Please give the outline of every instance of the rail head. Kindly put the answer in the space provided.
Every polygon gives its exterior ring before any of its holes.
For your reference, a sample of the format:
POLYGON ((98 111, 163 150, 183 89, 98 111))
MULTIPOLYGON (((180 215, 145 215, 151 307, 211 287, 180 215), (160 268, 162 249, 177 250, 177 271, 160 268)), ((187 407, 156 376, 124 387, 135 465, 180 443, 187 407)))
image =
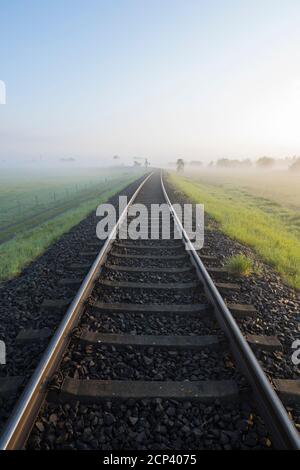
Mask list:
POLYGON ((183 227, 181 222, 176 212, 173 207, 165 187, 163 179, 163 173, 161 170, 161 183, 164 196, 178 230, 181 232, 183 241, 188 251, 199 276, 203 283, 206 294, 213 306, 217 318, 230 343, 235 358, 239 364, 247 378, 252 388, 259 409, 270 432, 274 444, 276 448, 286 450, 300 450, 300 437, 298 432, 289 417, 284 407, 257 360, 252 350, 245 339, 241 331, 206 269, 183 227))
POLYGON ((84 301, 90 293, 96 276, 100 268, 104 261, 120 225, 123 221, 130 206, 134 201, 142 188, 148 180, 154 174, 151 171, 143 180, 131 198, 97 256, 66 313, 50 342, 31 378, 26 386, 5 426, 0 439, 0 450, 15 450, 22 449, 31 430, 37 415, 45 397, 48 381, 59 363, 62 355, 69 340, 69 333, 74 327, 79 320, 80 310, 84 301))

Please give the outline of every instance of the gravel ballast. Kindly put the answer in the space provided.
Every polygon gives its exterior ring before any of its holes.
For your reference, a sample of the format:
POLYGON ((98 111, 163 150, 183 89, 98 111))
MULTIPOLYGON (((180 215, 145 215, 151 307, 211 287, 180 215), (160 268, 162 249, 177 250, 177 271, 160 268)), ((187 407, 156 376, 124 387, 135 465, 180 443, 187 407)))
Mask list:
MULTIPOLYGON (((64 311, 55 310, 50 312, 42 311, 41 306, 44 299, 64 299, 75 294, 76 289, 69 289, 59 286, 60 278, 69 277, 69 264, 83 261, 79 253, 85 249, 87 242, 96 241, 96 225, 99 220, 93 210, 91 214, 65 234, 41 256, 30 264, 17 278, 1 283, 0 288, 1 303, 0 308, 0 338, 5 341, 7 352, 7 365, 0 365, 0 376, 4 377, 10 374, 24 376, 24 384, 26 383, 36 366, 47 344, 30 344, 22 347, 14 341, 21 329, 38 329, 46 327, 50 328, 53 334, 63 317, 64 311)), ((8 400, 3 399, 0 409, 0 431, 10 412, 17 397, 12 397, 8 400)), ((143 178, 140 179, 126 187, 121 193, 130 198, 143 178)), ((118 194, 108 201, 114 205, 118 205, 118 194)))
POLYGON ((27 446, 30 449, 131 450, 194 450, 269 449, 271 444, 268 438, 266 430, 260 418, 256 415, 252 405, 247 403, 235 404, 222 404, 217 401, 212 405, 161 399, 145 400, 135 400, 131 399, 124 401, 107 401, 97 405, 83 405, 78 402, 62 405, 47 404, 34 428, 27 446))
POLYGON ((78 379, 103 380, 153 380, 157 381, 212 380, 220 380, 231 379, 235 377, 236 371, 229 353, 205 349, 200 351, 182 350, 165 350, 155 347, 141 349, 128 346, 120 348, 109 346, 78 345, 74 344, 66 354, 62 362, 61 372, 66 376, 78 379))
POLYGON ((154 335, 197 335, 219 334, 220 330, 213 320, 202 320, 200 315, 189 314, 188 319, 186 316, 173 314, 162 314, 124 313, 116 313, 113 315, 104 312, 98 315, 94 312, 92 307, 89 307, 82 320, 82 325, 86 327, 92 331, 104 333, 116 333, 154 335))

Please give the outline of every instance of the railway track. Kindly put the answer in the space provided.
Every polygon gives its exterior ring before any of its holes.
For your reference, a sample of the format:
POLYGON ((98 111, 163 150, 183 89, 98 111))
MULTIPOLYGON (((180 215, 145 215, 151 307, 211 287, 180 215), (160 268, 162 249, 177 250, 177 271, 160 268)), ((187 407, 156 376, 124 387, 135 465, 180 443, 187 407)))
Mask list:
MULTIPOLYGON (((219 292, 238 289, 238 285, 221 282, 213 283, 208 273, 218 270, 214 259, 202 250, 200 260, 184 232, 181 240, 121 240, 119 234, 115 242, 113 236, 124 229, 126 209, 99 254, 99 240, 91 241, 82 254, 82 263, 71 266, 72 275, 60 282, 68 289, 80 287, 75 297, 69 305, 65 316, 4 430, 0 444, 1 449, 31 448, 36 449, 149 449, 191 450, 204 449, 261 448, 300 449, 299 436, 276 393, 256 360, 251 348, 269 348, 278 346, 276 339, 242 334, 235 320, 256 314, 252 305, 225 304, 219 292), (89 270, 83 282, 81 277, 89 270)), ((146 205, 168 203, 172 218, 170 224, 178 229, 180 223, 171 205, 160 175, 156 172, 144 181, 131 200, 146 205)), ((64 301, 45 302, 45 309, 66 307, 64 301)), ((282 381, 276 385, 282 395, 294 387, 282 381)), ((159 224, 160 220, 149 220, 149 235, 153 224, 159 224)))

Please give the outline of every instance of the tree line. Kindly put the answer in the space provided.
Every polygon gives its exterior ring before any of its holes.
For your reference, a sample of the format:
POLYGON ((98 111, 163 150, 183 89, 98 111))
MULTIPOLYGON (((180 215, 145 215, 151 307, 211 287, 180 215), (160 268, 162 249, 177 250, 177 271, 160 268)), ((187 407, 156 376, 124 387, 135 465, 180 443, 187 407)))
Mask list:
MULTIPOLYGON (((271 158, 273 157, 264 156, 254 161, 247 159, 242 159, 242 160, 226 158, 222 158, 215 161, 211 161, 208 165, 208 167, 223 168, 245 168, 256 167, 264 169, 271 169, 277 165, 281 165, 286 167, 293 171, 300 171, 300 157, 295 156, 291 158, 290 157, 279 159, 271 158)), ((187 165, 195 167, 199 167, 203 165, 203 162, 199 160, 186 161, 182 158, 178 158, 176 162, 171 162, 170 165, 172 166, 176 165, 178 172, 182 172, 185 166, 187 165)))

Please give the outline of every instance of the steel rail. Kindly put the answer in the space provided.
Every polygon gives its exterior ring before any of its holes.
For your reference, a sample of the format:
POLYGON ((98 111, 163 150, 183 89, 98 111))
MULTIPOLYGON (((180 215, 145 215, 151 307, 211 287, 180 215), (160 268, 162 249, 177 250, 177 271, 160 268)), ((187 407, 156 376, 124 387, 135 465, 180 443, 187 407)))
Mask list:
POLYGON ((63 353, 70 339, 70 333, 79 321, 81 308, 85 300, 92 290, 95 279, 98 274, 102 264, 105 260, 118 229, 126 216, 129 206, 133 203, 141 189, 153 173, 150 173, 141 183, 124 209, 119 219, 104 244, 84 280, 76 295, 43 355, 38 365, 18 401, 5 427, 0 439, 0 450, 15 450, 23 448, 42 404, 46 395, 49 380, 57 368, 63 353))
POLYGON ((218 321, 229 341, 233 355, 247 378, 251 387, 260 412, 270 433, 274 445, 277 449, 284 450, 300 450, 300 436, 289 417, 283 405, 261 367, 232 315, 206 269, 184 229, 180 220, 168 196, 163 180, 163 175, 161 171, 161 183, 164 195, 175 223, 182 236, 183 241, 199 276, 203 284, 205 292, 212 305, 218 321))

